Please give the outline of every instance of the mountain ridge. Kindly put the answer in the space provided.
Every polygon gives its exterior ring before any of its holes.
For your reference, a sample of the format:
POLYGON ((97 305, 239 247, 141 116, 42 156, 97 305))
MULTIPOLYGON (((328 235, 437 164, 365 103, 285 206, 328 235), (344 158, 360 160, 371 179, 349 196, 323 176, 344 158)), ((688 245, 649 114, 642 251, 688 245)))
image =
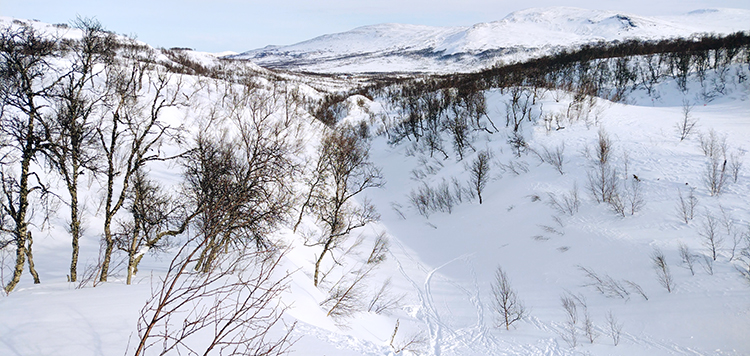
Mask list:
POLYGON ((703 9, 676 16, 641 16, 618 11, 591 10, 569 7, 549 7, 516 11, 497 21, 480 23, 464 27, 441 27, 388 23, 358 27, 349 31, 319 36, 306 41, 284 46, 269 46, 226 57, 247 60, 268 68, 325 73, 346 72, 429 72, 434 73, 469 72, 490 67, 499 63, 516 62, 552 53, 558 49, 598 42, 622 41, 635 38, 648 40, 690 36, 697 33, 727 33, 750 30, 750 11, 738 9, 703 9))

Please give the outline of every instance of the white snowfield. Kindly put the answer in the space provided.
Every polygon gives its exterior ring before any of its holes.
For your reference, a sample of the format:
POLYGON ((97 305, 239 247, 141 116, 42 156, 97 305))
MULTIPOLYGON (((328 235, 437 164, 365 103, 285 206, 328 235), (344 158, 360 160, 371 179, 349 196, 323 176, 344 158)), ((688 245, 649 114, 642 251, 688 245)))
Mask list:
MULTIPOLYGON (((564 146, 563 175, 528 151, 516 158, 507 142, 509 131, 504 125, 508 92, 486 92, 488 115, 499 129, 497 133, 474 132, 472 145, 463 160, 421 153, 407 140, 392 146, 384 135, 374 136, 370 155, 387 182, 383 188, 364 191, 382 216, 380 221, 355 230, 347 247, 362 242, 346 256, 337 256, 342 266, 325 261, 335 271, 320 288, 313 287, 312 276, 317 248, 304 246, 305 237, 320 231, 313 217, 306 217, 296 234, 286 225, 272 237, 289 248, 281 267, 291 273, 289 288, 281 297, 286 325, 297 323, 290 355, 366 356, 581 355, 710 355, 733 356, 750 355, 750 284, 736 269, 744 266, 738 254, 750 229, 750 71, 746 63, 730 66, 725 94, 708 97, 694 74, 684 92, 670 79, 655 86, 656 100, 641 90, 630 93, 623 104, 596 98, 588 114, 579 118, 565 117, 573 94, 560 91, 540 91, 535 113, 559 115, 562 129, 549 131, 542 120, 523 126, 527 144, 534 150, 564 146), (334 320, 321 305, 337 275, 346 275, 367 259, 368 249, 380 234, 390 239, 387 258, 365 282, 369 297, 389 279, 388 298, 399 302, 382 313, 362 311, 334 320), (637 175, 644 204, 635 214, 618 215, 606 204, 596 202, 587 190, 592 163, 590 154, 602 129, 613 142, 612 162, 618 169, 621 184, 629 184, 637 175), (467 167, 481 150, 491 152, 490 179, 483 194, 483 205, 468 197, 450 211, 421 216, 409 201, 409 195, 423 186, 438 187, 442 182, 467 184, 467 167), (744 163, 718 196, 710 196, 704 181, 707 159, 699 146, 711 131, 726 142, 727 154, 744 163), (497 266, 502 267, 529 314, 506 330, 493 309, 491 287, 497 266), (721 243, 716 261, 712 261, 701 232, 708 215, 720 222, 721 243), (657 247, 663 252, 675 282, 670 293, 659 282, 650 257, 657 247), (579 305, 574 343, 560 299, 567 294, 586 301, 586 311, 579 305), (551 194, 562 197, 578 186, 581 206, 570 215, 550 207, 551 194), (626 288, 620 297, 596 290, 582 267, 626 288), (694 219, 685 224, 678 211, 679 193, 686 197, 692 187, 698 202, 694 219), (682 142, 675 127, 683 117, 684 102, 692 105, 691 118, 698 119, 694 131, 682 142), (683 243, 695 257, 694 275, 683 263, 678 250, 683 243), (614 343, 607 316, 612 315, 621 329, 619 343, 614 343), (584 334, 583 321, 585 311, 593 322, 593 343, 584 334), (399 352, 395 352, 410 341, 415 343, 399 352)), ((34 225, 34 257, 42 282, 35 286, 26 272, 16 290, 0 297, 0 355, 130 355, 137 340, 137 319, 159 278, 164 275, 172 254, 145 255, 133 285, 125 285, 122 267, 108 283, 76 289, 77 283, 66 283, 70 254, 70 239, 66 230, 67 208, 63 203, 47 224, 34 225)), ((560 34, 549 46, 588 41, 592 38, 625 39, 628 31, 652 31, 653 37, 672 35, 665 27, 688 36, 700 28, 726 33, 747 27, 748 12, 741 10, 707 11, 667 18, 616 17, 617 13, 564 8, 518 12, 499 22, 465 29, 432 29, 420 26, 382 25, 356 30, 368 38, 380 27, 384 37, 374 52, 394 48, 393 29, 421 36, 414 46, 425 43, 454 53, 491 48, 502 43, 490 34, 495 28, 520 23, 560 34), (437 31, 444 39, 432 42, 437 31)), ((344 123, 369 122, 372 134, 385 124, 393 124, 399 113, 385 100, 359 96, 348 99, 344 123)), ((80 274, 97 260, 101 235, 101 219, 96 217, 101 191, 98 181, 92 180, 86 193, 86 230, 81 245, 80 274)), ((217 93, 199 92, 192 106, 169 111, 167 119, 190 125, 217 93)), ((314 152, 323 128, 307 114, 301 114, 309 152, 314 152)), ((150 165, 151 173, 165 184, 176 184, 181 177, 175 165, 150 165)), ((346 42, 352 52, 367 50, 354 31, 348 40, 325 38, 333 50, 340 50, 346 42)), ((7 249, 0 254, 0 280, 7 281, 14 255, 7 249)), ((529 37, 519 37, 520 46, 545 46, 529 37)), ((350 68, 383 68, 360 60, 350 68)), ((323 37, 305 44, 307 54, 323 37)), ((302 86, 307 95, 320 95, 310 87, 302 86)), ((705 83, 718 79, 710 70, 705 83)), ((210 62, 210 54, 197 54, 210 62)))
POLYGON ((602 41, 620 41, 630 39, 654 40, 677 37, 688 37, 694 34, 705 33, 725 34, 750 30, 750 11, 738 9, 714 9, 693 11, 680 16, 648 17, 612 11, 592 10, 568 7, 550 7, 529 9, 515 12, 498 21, 478 24, 468 27, 438 27, 398 24, 382 24, 357 28, 347 32, 325 35, 292 45, 266 47, 245 52, 229 58, 246 59, 264 67, 325 73, 410 72, 445 73, 474 71, 501 63, 515 62, 551 53, 561 48, 602 41))

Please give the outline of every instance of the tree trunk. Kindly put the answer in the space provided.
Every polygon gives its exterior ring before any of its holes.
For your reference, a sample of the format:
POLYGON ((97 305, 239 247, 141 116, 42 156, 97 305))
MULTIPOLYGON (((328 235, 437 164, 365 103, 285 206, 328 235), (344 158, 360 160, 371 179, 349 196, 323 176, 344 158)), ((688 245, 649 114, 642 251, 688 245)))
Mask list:
POLYGON ((5 292, 9 293, 14 290, 15 286, 19 283, 25 262, 26 254, 26 246, 25 238, 20 240, 16 237, 16 263, 13 271, 13 275, 11 279, 5 288, 5 292))
POLYGON ((140 262, 140 256, 135 256, 138 252, 139 229, 135 228, 132 238, 128 253, 128 265, 126 283, 129 286, 136 271, 136 266, 137 262, 136 259, 140 262))
POLYGON ((26 253, 28 261, 29 268, 29 272, 30 272, 34 280, 34 284, 39 284, 40 280, 38 274, 35 269, 33 258, 32 249, 33 241, 31 232, 27 231, 27 238, 26 240, 27 244, 26 253))
POLYGON ((107 164, 107 191, 105 201, 105 208, 104 235, 105 249, 101 267, 100 282, 106 282, 108 276, 110 260, 114 245, 114 241, 111 232, 111 226, 112 220, 116 211, 113 211, 112 205, 114 197, 114 181, 116 173, 115 166, 115 152, 118 139, 118 132, 119 112, 115 111, 113 114, 112 125, 108 146, 102 133, 100 132, 103 148, 106 152, 107 164))
POLYGON ((114 245, 114 241, 111 232, 111 224, 115 212, 112 207, 112 203, 114 195, 114 179, 116 174, 114 164, 114 153, 117 141, 117 129, 118 117, 116 114, 113 122, 113 126, 110 138, 110 145, 108 149, 104 143, 107 154, 108 167, 107 172, 107 192, 105 206, 104 237, 105 249, 101 267, 100 282, 106 282, 108 275, 111 256, 114 245))
POLYGON ((133 274, 134 276, 134 269, 135 259, 133 254, 129 254, 128 263, 128 267, 126 281, 126 285, 131 285, 133 274))
POLYGON ((74 166, 74 176, 72 184, 69 188, 69 192, 71 196, 71 221, 70 225, 72 242, 72 251, 70 271, 70 282, 77 282, 77 266, 79 251, 80 228, 81 224, 78 207, 77 184, 77 179, 75 178, 77 167, 74 166))
POLYGON ((323 250, 317 260, 316 259, 314 274, 314 286, 317 287, 319 282, 319 277, 320 265, 324 256, 328 252, 330 248, 330 244, 332 243, 333 239, 332 237, 329 237, 325 244, 323 248, 323 250))
MULTIPOLYGON (((29 191, 28 184, 30 166, 35 150, 34 142, 35 138, 33 133, 36 114, 33 109, 29 114, 29 120, 26 126, 27 133, 24 139, 24 146, 22 154, 21 167, 18 195, 18 209, 11 214, 16 226, 14 233, 14 237, 16 244, 16 254, 17 256, 13 276, 5 288, 6 293, 11 292, 20 280, 25 260, 27 256, 33 256, 27 250, 27 239, 31 238, 28 232, 28 225, 26 221, 26 214, 28 206, 29 191)), ((35 283, 39 283, 39 279, 33 267, 33 262, 30 260, 30 271, 34 277, 35 283)), ((13 204, 9 200, 7 204, 13 204)), ((33 103, 33 98, 29 101, 33 103)), ((32 245, 28 243, 28 248, 32 245)))
POLYGON ((111 232, 111 216, 107 215, 105 218, 104 232, 105 246, 104 256, 103 256, 101 269, 100 282, 106 282, 107 280, 108 274, 112 251, 113 251, 114 243, 111 232))

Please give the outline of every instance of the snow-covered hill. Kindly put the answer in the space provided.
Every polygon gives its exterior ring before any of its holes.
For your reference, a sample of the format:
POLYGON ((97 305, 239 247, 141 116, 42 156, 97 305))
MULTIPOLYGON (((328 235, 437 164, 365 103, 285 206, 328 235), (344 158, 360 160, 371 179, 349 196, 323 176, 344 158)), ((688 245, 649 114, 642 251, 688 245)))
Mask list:
POLYGON ((246 59, 265 67, 303 71, 333 73, 370 72, 430 72, 435 73, 468 72, 491 66, 501 62, 513 62, 549 53, 560 48, 601 41, 619 41, 629 39, 658 39, 689 36, 698 33, 724 34, 750 30, 750 11, 737 9, 714 9, 693 11, 682 16, 648 17, 610 11, 590 10, 567 7, 552 7, 513 12, 500 21, 478 24, 468 27, 436 27, 400 24, 383 24, 361 27, 347 32, 325 35, 303 42, 286 46, 270 46, 245 52, 229 58, 246 59))

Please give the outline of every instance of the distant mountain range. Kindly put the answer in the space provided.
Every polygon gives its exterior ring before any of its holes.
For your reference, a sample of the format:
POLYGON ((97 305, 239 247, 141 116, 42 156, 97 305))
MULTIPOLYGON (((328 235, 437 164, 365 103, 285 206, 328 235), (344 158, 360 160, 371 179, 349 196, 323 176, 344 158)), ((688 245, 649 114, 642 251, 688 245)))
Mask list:
POLYGON ((347 73, 418 72, 441 73, 474 71, 501 63, 513 62, 543 55, 568 47, 603 41, 620 41, 630 39, 659 39, 675 37, 686 37, 699 33, 725 34, 740 31, 750 31, 750 11, 738 9, 719 9, 699 10, 676 16, 647 17, 618 12, 564 7, 551 7, 514 12, 499 21, 478 24, 468 27, 438 27, 398 24, 381 24, 361 27, 342 33, 323 35, 310 40, 287 46, 270 46, 227 57, 237 59, 245 59, 264 67, 289 70, 328 73, 347 73))

